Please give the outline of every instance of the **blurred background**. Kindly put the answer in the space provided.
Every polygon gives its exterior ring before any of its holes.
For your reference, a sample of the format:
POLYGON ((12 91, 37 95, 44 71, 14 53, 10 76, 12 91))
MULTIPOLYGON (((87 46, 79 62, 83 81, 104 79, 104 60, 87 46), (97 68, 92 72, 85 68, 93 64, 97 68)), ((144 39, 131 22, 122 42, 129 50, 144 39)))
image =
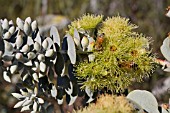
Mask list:
MULTIPOLYGON (((63 37, 69 23, 75 19, 86 13, 102 14, 105 18, 108 16, 116 16, 118 15, 129 18, 131 22, 139 26, 137 31, 142 33, 147 36, 152 37, 153 43, 152 41, 151 46, 153 53, 156 53, 158 58, 164 59, 160 51, 160 47, 163 41, 167 36, 167 35, 170 30, 170 18, 165 17, 166 9, 170 4, 170 0, 112 0, 0 0, 0 18, 2 19, 6 18, 13 21, 15 23, 17 16, 24 20, 25 18, 29 16, 33 19, 37 20, 40 27, 40 30, 42 34, 46 35, 51 25, 55 25, 59 30, 61 38, 63 37)), ((150 78, 146 78, 143 83, 134 83, 130 88, 130 90, 137 89, 143 89, 151 91, 157 98, 160 103, 168 103, 168 99, 170 95, 167 90, 170 86, 170 73, 163 72, 160 66, 153 74, 150 78)), ((15 91, 15 86, 10 85, 3 81, 5 80, 0 80, 0 113, 19 113, 18 108, 17 110, 12 108, 16 101, 15 99, 11 97, 10 93, 15 91)))

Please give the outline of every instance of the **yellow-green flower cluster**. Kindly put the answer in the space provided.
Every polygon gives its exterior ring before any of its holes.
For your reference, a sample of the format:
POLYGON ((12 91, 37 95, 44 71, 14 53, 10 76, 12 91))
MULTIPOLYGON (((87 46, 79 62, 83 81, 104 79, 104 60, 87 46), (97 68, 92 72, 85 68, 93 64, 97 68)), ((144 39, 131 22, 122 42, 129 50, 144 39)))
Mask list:
POLYGON ((151 52, 149 49, 149 46, 150 42, 149 37, 146 37, 142 34, 133 31, 137 26, 133 24, 130 23, 128 19, 124 18, 122 18, 118 16, 119 17, 115 17, 109 18, 102 22, 102 26, 98 29, 98 33, 100 34, 104 34, 104 41, 102 45, 102 50, 98 51, 96 49, 93 53, 95 56, 95 60, 91 62, 83 61, 85 62, 80 62, 77 66, 76 73, 77 71, 77 77, 80 79, 87 79, 87 81, 83 82, 83 88, 86 86, 90 87, 93 90, 102 89, 105 87, 110 90, 113 91, 121 91, 125 88, 129 86, 134 80, 137 81, 141 81, 143 77, 148 77, 155 68, 156 64, 154 63, 155 57, 151 52))
POLYGON ((103 16, 101 15, 96 15, 98 16, 94 15, 86 14, 88 15, 84 15, 80 18, 70 23, 72 24, 68 26, 69 30, 69 32, 68 30, 69 34, 73 35, 75 27, 77 30, 87 30, 96 28, 97 25, 103 20, 103 16))
POLYGON ((125 97, 121 96, 119 97, 108 95, 104 95, 100 96, 95 104, 94 103, 89 105, 87 108, 85 108, 82 110, 77 111, 76 113, 136 113, 138 112, 134 110, 132 106, 125 97))
POLYGON ((127 35, 132 32, 130 31, 132 30, 138 27, 138 26, 129 23, 129 19, 120 17, 121 16, 117 16, 117 17, 108 18, 103 22, 103 26, 99 31, 99 32, 104 33, 105 33, 105 36, 108 37, 114 37, 115 34, 117 37, 116 39, 121 38, 122 38, 122 35, 126 36, 127 35))

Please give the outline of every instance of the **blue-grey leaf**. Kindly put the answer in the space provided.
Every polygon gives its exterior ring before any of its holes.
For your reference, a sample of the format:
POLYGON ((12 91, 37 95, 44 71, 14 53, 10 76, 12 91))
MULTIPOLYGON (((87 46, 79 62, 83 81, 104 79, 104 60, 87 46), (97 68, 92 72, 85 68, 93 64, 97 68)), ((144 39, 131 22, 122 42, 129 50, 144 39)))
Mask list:
POLYGON ((50 30, 50 36, 54 38, 53 39, 54 43, 57 43, 59 46, 60 48, 60 38, 57 28, 54 26, 52 26, 50 30))
POLYGON ((38 53, 41 49, 41 46, 39 42, 35 42, 34 45, 34 51, 35 49, 38 53))
POLYGON ((16 30, 12 35, 11 33, 11 37, 8 39, 5 40, 12 43, 14 43, 16 42, 16 37, 18 34, 18 30, 16 30))
POLYGON ((25 66, 27 66, 31 67, 33 65, 31 60, 27 61, 29 62, 24 63, 25 66))
POLYGON ((32 31, 34 31, 38 28, 38 24, 36 20, 34 20, 31 24, 32 31))
POLYGON ((170 111, 162 107, 162 112, 160 113, 170 113, 170 111))
POLYGON ((76 73, 72 71, 74 70, 73 64, 69 64, 68 67, 68 72, 70 80, 75 83, 77 82, 77 78, 76 78, 74 73, 76 73))
POLYGON ((74 38, 77 38, 80 42, 80 37, 78 32, 77 29, 74 29, 74 38))
POLYGON ((46 39, 48 42, 48 46, 47 50, 50 49, 53 44, 54 43, 50 37, 47 37, 46 39))
POLYGON ((57 99, 58 104, 61 105, 63 104, 63 98, 61 99, 57 99))
POLYGON ((4 39, 10 39, 11 35, 11 33, 10 32, 6 32, 4 35, 4 39))
POLYGON ((48 41, 46 40, 48 39, 45 39, 42 44, 43 49, 46 50, 47 50, 47 49, 49 45, 48 41))
POLYGON ((34 80, 38 82, 39 82, 37 73, 33 73, 32 75, 34 80))
POLYGON ((75 43, 75 44, 79 50, 83 50, 82 49, 80 42, 80 36, 76 28, 74 31, 74 35, 73 39, 75 43))
POLYGON ((41 72, 45 72, 47 67, 45 63, 44 62, 40 62, 40 70, 41 72))
POLYGON ((38 106, 37 102, 34 101, 33 107, 33 111, 37 112, 38 106))
POLYGON ((27 111, 30 110, 31 106, 30 108, 31 105, 27 105, 27 106, 22 107, 21 112, 27 111))
MULTIPOLYGON (((77 94, 76 96, 69 95, 70 99, 68 104, 69 106, 73 104, 77 98, 77 94)), ((66 99, 68 97, 67 95, 66 99)))
POLYGON ((34 94, 37 95, 38 95, 38 88, 36 86, 34 89, 34 94))
POLYGON ((12 53, 14 48, 13 45, 5 40, 4 39, 5 50, 5 54, 9 55, 10 53, 11 55, 11 51, 12 53))
POLYGON ((13 96, 19 100, 22 98, 26 97, 18 93, 11 93, 13 96))
POLYGON ((54 74, 55 74, 53 69, 51 68, 53 67, 49 67, 48 73, 48 77, 50 81, 53 81, 54 79, 54 74))
POLYGON ((54 54, 54 50, 52 49, 50 49, 46 51, 45 54, 46 57, 52 57, 54 54))
POLYGON ((33 40, 39 43, 41 45, 42 40, 41 39, 40 33, 38 32, 35 39, 33 40))
POLYGON ((69 86, 70 88, 65 89, 65 92, 69 95, 71 95, 73 91, 73 86, 72 82, 68 82, 71 84, 69 86))
POLYGON ((161 52, 165 58, 169 61, 170 61, 170 51, 169 53, 170 49, 170 45, 169 47, 170 43, 170 38, 168 37, 166 38, 165 38, 161 47, 160 48, 161 52))
POLYGON ((15 27, 13 26, 11 26, 8 31, 12 34, 15 32, 15 27))
POLYGON ((15 44, 16 44, 17 49, 19 49, 22 45, 24 41, 23 42, 23 37, 21 35, 17 35, 15 44))
POLYGON ((25 101, 22 106, 26 106, 32 103, 33 101, 34 100, 29 100, 29 99, 25 101))
POLYGON ((36 54, 35 53, 31 51, 31 52, 28 53, 27 56, 29 60, 31 60, 35 58, 36 56, 36 54))
POLYGON ((31 21, 32 23, 31 18, 32 17, 28 17, 25 19, 25 23, 26 22, 30 25, 31 25, 31 21))
POLYGON ((30 50, 30 46, 27 44, 25 45, 24 45, 20 51, 26 53, 30 50))
POLYGON ((30 45, 34 44, 34 42, 32 38, 33 37, 28 36, 27 39, 27 44, 30 45))
POLYGON ((131 104, 132 108, 138 111, 138 113, 143 113, 144 111, 142 107, 134 101, 130 99, 127 98, 128 103, 131 104))
POLYGON ((13 21, 11 19, 9 22, 9 26, 14 25, 13 21))
POLYGON ((10 82, 11 82, 11 80, 9 76, 9 73, 6 71, 3 72, 3 77, 5 81, 10 82))
POLYGON ((67 37, 65 36, 63 39, 62 47, 62 51, 64 51, 64 53, 62 54, 65 62, 70 59, 69 58, 69 57, 66 53, 66 52, 68 49, 67 37))
POLYGON ((72 35, 67 34, 67 39, 68 49, 67 53, 69 57, 72 64, 75 64, 76 62, 76 50, 74 42, 72 37, 70 36, 72 35))
POLYGON ((21 107, 26 100, 25 99, 21 101, 19 101, 19 102, 15 104, 14 108, 18 108, 21 107))
POLYGON ((17 70, 18 66, 19 65, 15 64, 10 66, 10 70, 11 74, 14 74, 17 70))
POLYGON ((23 30, 24 25, 24 21, 22 20, 18 17, 16 20, 16 23, 19 29, 23 30))
POLYGON ((38 98, 38 102, 41 104, 45 103, 43 102, 45 101, 41 98, 38 98))
POLYGON ((127 98, 135 102, 140 105, 140 106, 148 112, 151 113, 159 113, 158 108, 158 104, 156 99, 153 94, 148 91, 144 90, 135 90, 131 92, 127 95, 127 98))
POLYGON ((31 28, 28 22, 25 22, 24 25, 24 31, 26 35, 30 35, 29 34, 31 30, 31 28))
POLYGON ((36 113, 36 111, 32 111, 29 113, 36 113))
POLYGON ((62 71, 64 67, 64 62, 65 64, 64 59, 61 53, 57 52, 57 59, 55 65, 55 70, 57 74, 57 75, 61 75, 62 71))
POLYGON ((2 24, 2 28, 8 30, 9 28, 9 23, 7 19, 5 18, 2 24))
POLYGON ((57 90, 55 86, 56 85, 52 85, 51 94, 52 97, 56 98, 57 94, 57 90))

